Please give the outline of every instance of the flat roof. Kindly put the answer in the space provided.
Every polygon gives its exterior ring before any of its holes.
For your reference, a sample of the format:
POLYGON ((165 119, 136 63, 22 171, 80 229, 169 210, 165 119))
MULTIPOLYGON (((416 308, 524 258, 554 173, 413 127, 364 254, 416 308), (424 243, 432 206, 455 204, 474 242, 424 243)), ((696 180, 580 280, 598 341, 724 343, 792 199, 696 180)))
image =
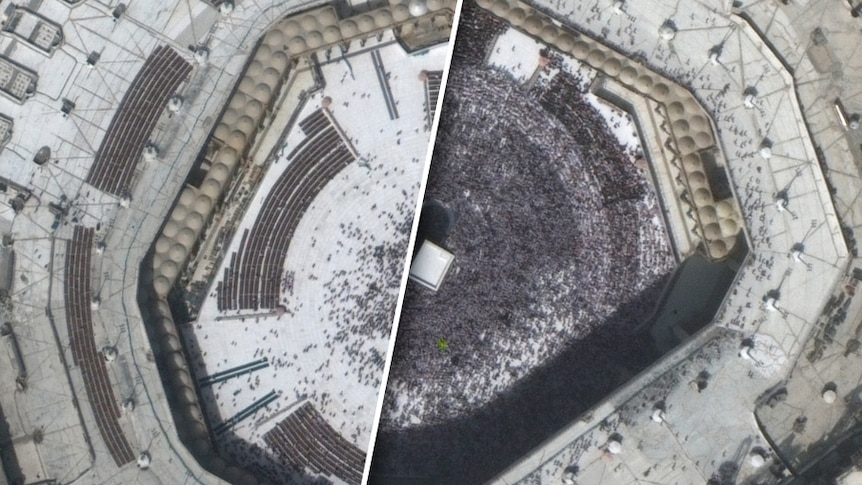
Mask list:
POLYGON ((420 284, 434 291, 439 289, 454 260, 454 255, 440 246, 426 239, 422 244, 419 251, 413 260, 409 274, 410 278, 420 284))

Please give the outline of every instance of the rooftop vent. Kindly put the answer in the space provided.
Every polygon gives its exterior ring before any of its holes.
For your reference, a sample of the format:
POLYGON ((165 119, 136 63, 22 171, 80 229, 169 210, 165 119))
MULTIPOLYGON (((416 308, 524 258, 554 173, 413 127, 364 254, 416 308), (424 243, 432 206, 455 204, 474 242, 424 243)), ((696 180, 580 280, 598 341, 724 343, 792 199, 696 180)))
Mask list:
POLYGON ((120 3, 114 10, 112 14, 115 21, 120 19, 125 13, 127 9, 127 8, 126 4, 122 3, 120 3))
POLYGON ((94 67, 97 62, 99 61, 100 57, 100 53, 95 51, 92 51, 88 56, 86 62, 86 64, 90 67, 94 67))
POLYGON ((62 98, 62 104, 61 111, 64 115, 65 116, 69 115, 74 109, 76 106, 74 102, 66 98, 62 98))

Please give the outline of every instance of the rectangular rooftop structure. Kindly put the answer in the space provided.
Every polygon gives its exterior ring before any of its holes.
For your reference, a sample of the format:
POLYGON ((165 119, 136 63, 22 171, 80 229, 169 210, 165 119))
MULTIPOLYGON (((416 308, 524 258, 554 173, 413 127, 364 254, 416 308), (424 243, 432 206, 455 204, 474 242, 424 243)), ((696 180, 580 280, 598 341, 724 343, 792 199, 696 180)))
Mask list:
POLYGON ((434 291, 438 291, 454 259, 454 255, 450 252, 438 245, 428 240, 425 240, 412 263, 409 275, 410 279, 434 291))
POLYGON ((0 56, 0 91, 9 96, 20 103, 22 103, 36 91, 37 78, 36 74, 19 66, 3 56, 0 56))
POLYGON ((3 26, 2 31, 9 33, 21 39, 35 48, 49 54, 53 52, 60 44, 62 40, 62 32, 60 27, 26 8, 15 6, 8 19, 3 26))

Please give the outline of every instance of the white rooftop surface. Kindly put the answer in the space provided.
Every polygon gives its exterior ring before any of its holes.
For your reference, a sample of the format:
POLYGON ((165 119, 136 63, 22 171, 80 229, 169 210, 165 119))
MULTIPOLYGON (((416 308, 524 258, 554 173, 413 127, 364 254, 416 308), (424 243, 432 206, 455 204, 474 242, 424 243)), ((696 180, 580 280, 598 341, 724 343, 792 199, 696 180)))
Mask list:
POLYGON ((26 441, 36 428, 44 431, 44 440, 36 446, 36 458, 21 441, 28 482, 47 477, 66 483, 221 483, 200 468, 179 440, 138 309, 136 294, 139 266, 232 87, 253 45, 270 24, 292 9, 305 8, 308 3, 243 1, 229 19, 219 17, 217 10, 197 0, 176 1, 129 2, 125 16, 114 23, 111 8, 90 0, 71 8, 61 1, 33 3, 36 12, 63 27, 65 43, 50 57, 9 36, 0 36, 0 51, 40 74, 37 93, 21 105, 0 96, 0 112, 15 120, 13 140, 0 152, 0 175, 32 190, 35 195, 22 213, 14 217, 4 204, 0 213, 11 222, 17 260, 14 287, 10 290, 12 310, 3 317, 11 321, 29 373, 27 392, 9 392, 9 362, 2 361, 3 392, 0 401, 15 437, 26 441), (86 187, 83 180, 120 101, 149 53, 159 44, 169 44, 194 65, 189 45, 204 41, 211 52, 207 66, 195 65, 189 82, 180 86, 185 104, 179 115, 163 116, 150 138, 160 147, 158 160, 140 164, 130 208, 120 208, 116 198, 86 187), (116 467, 96 426, 79 366, 71 366, 66 374, 63 360, 70 365, 63 282, 66 243, 74 223, 98 228, 95 239, 107 242, 104 254, 93 253, 93 288, 102 301, 93 315, 96 346, 116 345, 120 355, 107 369, 116 399, 132 397, 136 409, 118 419, 134 453, 147 449, 153 460, 148 472, 139 470, 133 463, 121 468, 116 467), (51 228, 54 218, 45 205, 58 201, 62 193, 72 201, 69 216, 55 233, 51 228), (39 168, 31 160, 40 146, 52 148, 51 162, 39 168), (67 119, 60 113, 61 97, 73 100, 77 107, 67 119), (85 67, 86 56, 94 50, 102 55, 94 68, 85 67), (70 404, 76 398, 81 414, 70 404))
MULTIPOLYGON (((214 385, 217 403, 206 402, 214 424, 226 420, 273 389, 283 392, 279 399, 233 428, 239 438, 263 446, 262 436, 288 414, 285 410, 308 398, 334 428, 360 449, 367 449, 382 375, 407 244, 423 168, 429 135, 424 129, 424 83, 418 79, 421 70, 442 70, 446 47, 434 47, 425 55, 407 56, 388 31, 380 43, 369 41, 362 49, 356 42, 348 52, 349 64, 337 57, 320 65, 327 85, 308 99, 296 120, 301 120, 319 108, 324 96, 332 98, 331 114, 360 156, 324 187, 305 214, 288 249, 285 271, 293 276, 292 290, 282 292, 286 313, 280 317, 264 314, 235 319, 241 314, 260 314, 253 311, 218 311, 214 289, 202 307, 198 321, 183 329, 187 342, 196 342, 192 362, 201 377, 267 356, 271 367, 214 385), (371 57, 371 49, 379 49, 400 117, 390 120, 371 57)), ((261 204, 288 161, 286 156, 305 135, 295 126, 264 179, 234 235, 251 227, 261 204)), ((225 255, 238 250, 241 237, 234 237, 225 255)), ((229 258, 215 274, 221 276, 229 258)))
POLYGON ((411 262, 410 277, 421 284, 435 291, 439 289, 454 259, 454 255, 443 248, 432 242, 426 240, 422 244, 416 256, 411 262))
MULTIPOLYGON (((726 349, 701 366, 711 374, 705 399, 696 400, 685 385, 674 386, 664 398, 670 424, 664 427, 675 439, 651 439, 653 421, 617 429, 631 445, 611 462, 585 458, 577 462, 582 470, 576 479, 596 476, 594 470, 608 468, 601 483, 631 483, 651 469, 648 479, 663 483, 701 483, 718 471, 721 456, 733 457, 756 445, 767 448, 752 415, 755 397, 782 378, 798 355, 824 304, 850 260, 793 91, 792 79, 751 28, 729 13, 730 1, 719 11, 697 3, 669 1, 657 2, 635 1, 624 3, 624 14, 614 15, 612 1, 536 1, 562 19, 628 54, 642 56, 648 65, 691 88, 714 118, 735 191, 743 212, 751 251, 716 318, 715 325, 738 331, 723 337, 717 328, 703 333, 618 391, 581 422, 573 424, 497 478, 506 484, 530 477, 540 484, 559 481, 574 449, 599 421, 616 421, 629 401, 646 395, 648 410, 662 395, 646 392, 672 367, 680 375, 690 351, 706 352, 712 346, 726 349), (756 363, 739 360, 735 350, 743 338, 754 335, 773 339, 767 379, 751 373, 756 363), (659 27, 671 19, 678 29, 672 41, 659 40, 659 27), (779 290, 779 311, 768 311, 761 302, 770 290, 779 290), (781 189, 787 189, 790 201, 787 211, 778 212, 772 199, 781 189), (773 142, 772 158, 764 161, 757 152, 765 136, 773 142), (803 242, 805 264, 796 263, 789 255, 791 246, 803 242), (744 89, 756 86, 755 109, 744 107, 744 89), (719 65, 710 64, 708 48, 723 44, 719 65), (671 457, 664 463, 653 456, 671 457), (683 409, 678 415, 670 410, 683 409)), ((742 467, 738 480, 763 473, 742 467)), ((700 367, 688 373, 690 380, 701 371, 700 367)))

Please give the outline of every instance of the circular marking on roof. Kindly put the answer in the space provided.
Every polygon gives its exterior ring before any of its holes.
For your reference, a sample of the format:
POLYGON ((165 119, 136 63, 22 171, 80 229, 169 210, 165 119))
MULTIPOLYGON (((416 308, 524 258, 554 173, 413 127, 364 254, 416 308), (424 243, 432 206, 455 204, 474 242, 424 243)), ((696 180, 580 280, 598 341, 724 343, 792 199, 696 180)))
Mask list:
POLYGON ((360 31, 364 33, 370 32, 375 29, 376 25, 372 16, 366 14, 361 16, 357 20, 357 25, 360 31))
POLYGON ((319 31, 315 30, 310 32, 306 34, 306 41, 310 49, 317 49, 323 45, 323 34, 319 31))
POLYGON ((737 235, 739 231, 738 223, 737 225, 736 221, 730 218, 723 218, 719 223, 721 230, 722 235, 726 237, 737 235))
POLYGON ((272 51, 269 46, 264 43, 262 43, 258 48, 255 53, 255 59, 259 60, 265 67, 268 63, 271 56, 272 51))
POLYGON ((226 141, 227 145, 241 152, 245 148, 247 140, 245 134, 238 130, 233 130, 226 141))
POLYGON ((636 68, 632 66, 625 66, 621 71, 619 77, 620 81, 625 84, 630 85, 634 82, 638 75, 638 72, 636 68))
MULTIPOLYGON (((239 90, 249 93, 253 91, 255 86, 256 86, 256 82, 254 78, 250 76, 245 76, 241 81, 239 86, 239 90)), ((225 119, 228 111, 235 111, 231 109, 225 111, 225 116, 223 116, 223 121, 226 123, 230 123, 225 119)))
POLYGON ((258 100, 252 98, 245 104, 244 109, 244 113, 248 116, 255 120, 260 120, 262 117, 264 111, 263 106, 258 100))
POLYGON ((702 224, 709 224, 718 222, 716 211, 712 205, 708 205, 698 209, 698 215, 702 224))
POLYGON ((643 93, 649 93, 651 89, 653 84, 653 80, 651 76, 646 74, 639 77, 636 83, 636 86, 639 91, 643 93))
POLYGON ((171 246, 172 241, 167 236, 162 236, 157 239, 155 247, 155 251, 158 253, 164 253, 168 251, 171 246))
MULTIPOLYGON (((213 202, 211 196, 205 194, 201 194, 196 200, 194 206, 195 211, 204 214, 209 214, 212 208, 213 202)), ((215 191, 217 197, 218 189, 213 189, 209 188, 210 192, 215 191)), ((216 182, 210 178, 207 182, 211 181, 216 182)))
POLYGON ((335 26, 330 26, 325 28, 323 32, 323 40, 327 43, 333 43, 337 42, 341 40, 341 34, 339 28, 335 26))
MULTIPOLYGON (((281 76, 279 71, 272 67, 268 67, 264 72, 259 80, 259 81, 274 87, 280 83, 280 78, 281 76)), ((322 44, 322 36, 320 41, 322 44)), ((315 33, 319 36, 321 34, 315 33)))
POLYGON ((334 12, 331 8, 327 8, 322 10, 318 11, 317 16, 317 20, 324 26, 328 26, 335 25, 337 21, 337 18, 334 12))
POLYGON ((708 128, 708 123, 705 117, 701 115, 695 114, 689 118, 690 123, 693 130, 700 131, 706 131, 708 128))
POLYGON ((299 36, 294 36, 296 37, 292 37, 288 43, 288 47, 291 53, 295 54, 303 52, 308 49, 308 45, 303 37, 299 36))
POLYGON ((699 188, 694 191, 693 196, 693 201, 697 207, 701 207, 712 203, 712 196, 710 191, 706 188, 699 188))
POLYGON ((723 218, 727 218, 735 216, 735 210, 732 204, 729 200, 722 200, 716 204, 716 209, 718 216, 723 218))
POLYGON ((176 220, 169 220, 165 225, 163 229, 163 235, 170 238, 175 237, 179 230, 179 226, 176 220))
POLYGON ((651 96, 658 101, 663 101, 667 98, 670 93, 670 88, 666 84, 662 83, 656 83, 653 87, 650 93, 651 96))
POLYGON ((509 8, 508 2, 505 0, 495 0, 492 5, 491 10, 497 17, 505 18, 508 12, 509 8))
POLYGON ((267 33, 264 39, 263 43, 268 46, 269 46, 274 50, 283 48, 284 42, 284 35, 282 31, 278 29, 273 29, 267 33))
POLYGON ((706 178, 704 173, 698 170, 688 172, 687 176, 689 184, 693 189, 702 187, 706 186, 706 178))
POLYGON ((176 236, 176 240, 188 248, 191 248, 195 242, 196 236, 195 232, 191 228, 183 227, 176 236))
POLYGON ((695 153, 684 155, 683 160, 683 164, 686 170, 690 171, 701 170, 703 166, 699 155, 695 153))
POLYGON ((172 260, 179 263, 185 261, 188 254, 186 247, 183 245, 178 243, 172 245, 169 250, 168 257, 172 260))
POLYGON ((704 226, 704 236, 709 240, 716 240, 720 239, 722 235, 722 231, 720 225, 715 223, 711 223, 704 226))
POLYGON ((300 24, 305 31, 310 31, 318 29, 320 26, 319 22, 316 17, 312 14, 307 14, 300 20, 300 24))
POLYGON ((287 67, 289 62, 287 54, 284 51, 280 50, 273 53, 271 59, 271 66, 276 69, 281 73, 285 71, 287 67))
POLYGON ((685 113, 685 109, 683 104, 679 101, 675 101, 670 103, 667 107, 668 115, 675 119, 681 117, 685 113))
POLYGON ((530 15, 525 21, 523 25, 525 30, 529 33, 533 35, 538 35, 543 27, 544 24, 541 18, 537 15, 530 15))
POLYGON ((684 118, 680 118, 672 123, 672 127, 675 134, 679 135, 683 135, 689 131, 689 122, 684 118))
POLYGON ((604 61, 601 69, 605 74, 611 77, 615 77, 619 75, 622 69, 622 62, 618 59, 614 57, 610 57, 604 61))
POLYGON ((171 213, 171 219, 178 221, 182 221, 185 217, 187 213, 187 206, 183 204, 177 204, 171 213))
POLYGON ((582 61, 588 56, 590 49, 588 43, 583 41, 576 41, 571 51, 572 55, 577 59, 582 61))
POLYGON ((160 275, 155 278, 153 282, 153 287, 157 295, 161 297, 165 297, 168 293, 170 291, 171 285, 170 281, 164 276, 160 275))
POLYGON ((351 20, 346 20, 341 23, 340 29, 341 27, 341 32, 343 37, 348 38, 356 36, 359 32, 358 26, 355 21, 351 20))
POLYGON ((264 67, 262 63, 258 60, 253 60, 249 65, 246 71, 246 74, 253 77, 258 75, 263 72, 264 67))
POLYGON ((391 24, 393 19, 391 14, 389 10, 385 8, 381 8, 374 12, 374 16, 376 25, 383 27, 391 24))
POLYGON ((710 133, 705 131, 701 131, 695 135, 695 142, 698 148, 705 148, 713 145, 713 139, 710 133))
MULTIPOLYGON (((200 231, 204 225, 204 218, 202 214, 196 211, 189 213, 184 221, 186 227, 190 228, 196 232, 200 231)), ((174 245, 178 246, 182 247, 182 245, 174 245)))
MULTIPOLYGON (((211 178, 208 179, 202 184, 201 189, 202 195, 197 198, 195 202, 195 209, 204 214, 208 214, 208 211, 200 210, 199 205, 201 197, 208 197, 210 200, 210 204, 219 197, 221 193, 221 185, 215 180, 211 178)), ((211 208, 211 205, 208 207, 211 208)))
POLYGON ((541 37, 544 42, 548 44, 552 44, 556 41, 558 34, 558 30, 553 24, 549 24, 544 26, 541 32, 541 37))
POLYGON ((178 274, 179 270, 177 265, 173 260, 167 259, 159 266, 159 270, 160 274, 170 279, 175 278, 178 274))
POLYGON ((602 49, 593 49, 590 53, 587 59, 588 64, 595 68, 598 68, 602 66, 605 60, 606 56, 602 49))
POLYGON ((410 16, 409 8, 404 4, 397 4, 392 7, 392 14, 395 21, 400 22, 407 20, 410 16))
MULTIPOLYGON (((231 169, 236 166, 238 159, 237 151, 232 148, 228 147, 223 147, 219 152, 216 158, 216 162, 224 165, 231 169)), ((187 200, 186 204, 190 204, 194 199, 194 195, 189 189, 189 196, 187 200)))
POLYGON ((509 10, 507 17, 509 22, 514 26, 521 26, 524 22, 527 17, 526 13, 521 7, 516 7, 509 10))
POLYGON ((282 25, 281 29, 285 37, 288 38, 298 35, 302 32, 302 28, 298 22, 294 20, 289 20, 282 25))
MULTIPOLYGON (((562 32, 556 39, 556 44, 559 49, 564 52, 569 52, 574 45, 574 37, 570 33, 566 32, 562 32)), ((511 22, 511 12, 509 16, 511 22)))
POLYGON ((684 136, 678 139, 678 147, 681 153, 687 153, 691 152, 695 150, 696 146, 695 142, 693 138, 689 136, 684 136))
POLYGON ((724 257, 727 253, 727 245, 724 241, 719 239, 720 240, 709 241, 707 244, 710 255, 715 258, 719 258, 724 257))
POLYGON ((229 135, 230 131, 228 125, 224 123, 219 123, 213 133, 213 137, 221 140, 225 140, 229 135))

